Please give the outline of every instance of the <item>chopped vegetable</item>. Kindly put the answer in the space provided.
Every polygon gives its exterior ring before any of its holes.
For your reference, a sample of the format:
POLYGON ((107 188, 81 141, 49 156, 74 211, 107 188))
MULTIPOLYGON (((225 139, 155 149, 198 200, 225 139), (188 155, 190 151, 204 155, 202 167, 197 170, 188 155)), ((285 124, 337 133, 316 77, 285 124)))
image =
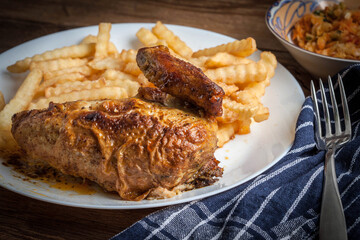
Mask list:
POLYGON ((342 3, 338 4, 335 4, 322 10, 320 9, 316 10, 312 13, 306 15, 295 24, 292 34, 292 39, 295 44, 309 51, 333 57, 360 60, 360 10, 350 10, 342 3))

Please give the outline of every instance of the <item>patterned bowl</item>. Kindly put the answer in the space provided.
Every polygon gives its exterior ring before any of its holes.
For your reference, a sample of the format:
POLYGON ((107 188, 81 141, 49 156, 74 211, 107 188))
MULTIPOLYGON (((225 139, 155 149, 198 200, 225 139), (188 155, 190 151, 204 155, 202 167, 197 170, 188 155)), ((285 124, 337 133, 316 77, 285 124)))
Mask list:
POLYGON ((324 9, 325 7, 335 3, 344 2, 347 7, 351 9, 357 9, 360 5, 360 0, 279 0, 272 5, 268 10, 266 14, 266 23, 270 31, 274 34, 295 59, 309 72, 316 77, 324 77, 335 74, 342 69, 354 63, 360 63, 360 61, 331 57, 311 52, 296 46, 291 39, 291 32, 296 22, 306 14, 312 12, 316 9, 324 9))

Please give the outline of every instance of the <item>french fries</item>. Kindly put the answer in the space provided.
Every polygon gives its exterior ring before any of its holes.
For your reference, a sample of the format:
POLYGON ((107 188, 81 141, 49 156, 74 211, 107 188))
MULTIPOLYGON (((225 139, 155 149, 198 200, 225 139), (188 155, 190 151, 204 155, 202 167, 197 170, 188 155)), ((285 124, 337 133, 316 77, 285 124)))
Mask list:
POLYGON ((205 61, 204 65, 208 68, 213 68, 224 67, 232 65, 246 64, 254 62, 253 61, 247 58, 234 56, 227 52, 218 52, 218 53, 213 56, 212 56, 205 61))
POLYGON ((136 62, 136 57, 137 51, 133 50, 135 49, 130 49, 128 50, 122 50, 119 56, 119 59, 122 61, 127 62, 125 63, 132 62, 136 62))
POLYGON ((91 43, 87 44, 83 44, 66 47, 44 52, 45 53, 35 55, 32 57, 28 57, 22 60, 17 61, 16 63, 12 65, 7 67, 7 70, 14 73, 19 73, 27 71, 29 69, 30 65, 33 61, 43 61, 55 59, 68 58, 80 58, 87 57, 93 54, 95 50, 95 43, 91 43))
MULTIPOLYGON (((85 37, 81 42, 81 44, 96 43, 97 43, 97 36, 91 35, 89 35, 85 37)), ((113 54, 117 54, 118 52, 116 47, 113 43, 109 41, 108 44, 108 48, 107 50, 109 55, 113 54)))
POLYGON ((111 23, 100 23, 99 26, 99 31, 97 37, 96 45, 95 58, 102 58, 107 56, 108 52, 108 48, 110 36, 111 23))
POLYGON ((250 130, 251 120, 249 117, 247 120, 241 121, 238 120, 231 123, 218 123, 218 129, 217 134, 218 144, 217 142, 218 147, 221 147, 227 142, 235 136, 235 134, 246 134, 250 133, 250 130))
POLYGON ((226 52, 234 55, 240 57, 247 57, 249 56, 256 51, 256 42, 253 38, 249 37, 249 38, 241 40, 236 40, 232 42, 213 47, 200 50, 193 53, 192 57, 208 56, 212 56, 220 52, 226 52))
POLYGON ((252 117, 257 113, 258 109, 258 104, 253 104, 245 105, 232 100, 227 97, 226 96, 223 100, 223 115, 221 116, 216 119, 220 122, 226 123, 230 123, 238 120, 243 121, 252 117))
POLYGON ((85 65, 82 66, 70 67, 56 71, 52 71, 44 72, 44 81, 46 81, 53 78, 61 78, 61 76, 65 76, 64 75, 77 73, 82 75, 85 76, 90 76, 93 70, 89 67, 85 65))
POLYGON ((157 43, 159 39, 149 30, 145 28, 140 28, 136 35, 139 41, 145 45, 146 47, 151 46, 157 43))
POLYGON ((135 76, 139 76, 142 73, 138 66, 136 62, 129 62, 127 63, 126 63, 123 69, 124 72, 135 76))
POLYGON ((259 62, 250 64, 232 65, 230 66, 207 70, 205 73, 209 78, 216 82, 223 82, 227 84, 234 84, 239 85, 244 84, 250 82, 257 82, 264 81, 268 74, 266 66, 260 60, 259 62))
POLYGON ((50 87, 45 90, 45 97, 48 98, 65 94, 72 92, 87 90, 96 89, 100 89, 104 87, 118 87, 123 88, 126 90, 128 97, 133 97, 137 94, 137 90, 140 85, 136 81, 124 78, 125 79, 119 79, 121 78, 116 79, 108 80, 104 78, 100 78, 97 80, 89 81, 91 80, 83 81, 68 82, 61 84, 54 87, 50 87))
POLYGON ((76 73, 69 73, 62 75, 60 75, 51 79, 46 80, 41 83, 38 89, 38 92, 41 92, 46 90, 46 88, 51 87, 51 86, 67 82, 71 82, 80 81, 84 79, 84 76, 80 73, 74 72, 76 73))
POLYGON ((52 72, 74 67, 79 67, 85 65, 88 61, 87 59, 73 58, 63 58, 61 59, 54 59, 54 60, 31 62, 29 69, 31 70, 35 69, 39 69, 43 71, 44 72, 52 72))
POLYGON ((42 78, 42 71, 37 69, 33 69, 28 75, 18 90, 13 99, 11 99, 9 103, 5 105, 4 109, 0 113, 0 130, 6 131, 10 131, 11 125, 11 119, 14 114, 23 110, 25 110, 33 98, 39 85, 42 78))
POLYGON ((118 87, 102 87, 104 88, 85 90, 75 91, 57 96, 46 98, 42 98, 37 100, 37 101, 30 104, 29 109, 41 109, 46 108, 49 104, 51 102, 57 103, 61 103, 69 101, 84 100, 91 100, 114 99, 118 99, 127 98, 128 96, 126 89, 118 87))
POLYGON ((87 64, 93 69, 96 70, 116 69, 118 69, 120 70, 124 67, 124 63, 120 63, 119 59, 111 57, 106 57, 101 59, 96 59, 96 58, 87 64))
MULTIPOLYGON (((20 60, 8 67, 9 71, 15 73, 30 71, 14 98, 6 105, 3 97, 0 91, 0 148, 10 144, 17 146, 10 133, 12 115, 20 111, 48 107, 50 102, 59 103, 70 101, 84 100, 116 99, 136 96, 139 86, 154 86, 146 78, 137 65, 136 60, 137 49, 123 49, 119 53, 114 43, 110 41, 111 23, 100 23, 98 35, 86 35, 79 44, 48 51, 20 60)), ((174 56, 189 62, 202 69, 209 78, 223 88, 225 95, 223 102, 223 115, 217 118, 218 126, 218 147, 222 146, 237 134, 246 134, 250 132, 251 123, 265 121, 269 116, 269 109, 262 104, 261 99, 275 72, 277 61, 274 55, 269 52, 262 52, 258 62, 247 58, 256 51, 256 41, 252 38, 238 40, 210 48, 199 50, 195 52, 161 22, 157 22, 153 29, 140 28, 136 34, 139 41, 145 46, 166 45, 174 56)))
POLYGON ((225 67, 221 67, 214 69, 210 69, 204 72, 209 78, 216 82, 223 82, 227 84, 234 84, 239 85, 252 82, 260 82, 266 80, 267 76, 273 77, 275 66, 276 68, 276 63, 274 63, 275 56, 269 52, 262 52, 260 61, 244 64, 233 65, 225 67))
POLYGON ((185 42, 184 42, 177 36, 164 25, 163 25, 159 20, 153 28, 152 27, 152 32, 160 39, 161 39, 165 40, 169 47, 182 57, 186 59, 188 59, 192 56, 193 52, 190 47, 187 46, 185 42))

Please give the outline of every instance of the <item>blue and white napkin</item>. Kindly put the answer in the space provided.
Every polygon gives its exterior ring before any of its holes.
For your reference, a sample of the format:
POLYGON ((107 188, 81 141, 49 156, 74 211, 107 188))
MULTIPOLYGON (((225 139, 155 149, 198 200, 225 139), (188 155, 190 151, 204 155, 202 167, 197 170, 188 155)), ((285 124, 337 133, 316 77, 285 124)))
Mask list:
MULTIPOLYGON (((146 217, 112 238, 112 240, 127 239, 314 239, 318 238, 319 226, 319 217, 321 201, 325 152, 317 150, 314 138, 314 120, 313 105, 309 96, 304 103, 296 125, 296 133, 294 143, 290 150, 276 165, 257 177, 241 185, 226 192, 201 200, 165 208, 146 217)), ((337 180, 346 218, 347 230, 349 239, 360 239, 360 64, 351 67, 341 72, 345 86, 352 122, 352 140, 335 153, 337 180)))

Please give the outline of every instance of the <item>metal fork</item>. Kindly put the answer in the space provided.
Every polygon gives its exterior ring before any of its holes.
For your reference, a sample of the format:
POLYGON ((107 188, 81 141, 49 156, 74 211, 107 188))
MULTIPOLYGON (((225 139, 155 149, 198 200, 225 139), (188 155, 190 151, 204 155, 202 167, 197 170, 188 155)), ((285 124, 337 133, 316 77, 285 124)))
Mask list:
POLYGON ((344 131, 341 127, 339 112, 331 79, 329 76, 328 79, 329 90, 333 112, 335 127, 335 131, 332 131, 330 119, 330 112, 323 84, 321 78, 319 81, 325 124, 325 134, 323 134, 319 109, 318 101, 313 81, 311 81, 311 95, 314 105, 316 121, 315 128, 315 133, 317 148, 321 150, 326 150, 324 172, 324 183, 322 197, 320 220, 320 226, 319 235, 320 239, 337 239, 347 239, 347 231, 345 218, 337 184, 335 169, 334 154, 336 149, 343 145, 351 139, 351 127, 350 116, 343 84, 341 76, 338 74, 338 81, 341 98, 345 127, 344 131))

